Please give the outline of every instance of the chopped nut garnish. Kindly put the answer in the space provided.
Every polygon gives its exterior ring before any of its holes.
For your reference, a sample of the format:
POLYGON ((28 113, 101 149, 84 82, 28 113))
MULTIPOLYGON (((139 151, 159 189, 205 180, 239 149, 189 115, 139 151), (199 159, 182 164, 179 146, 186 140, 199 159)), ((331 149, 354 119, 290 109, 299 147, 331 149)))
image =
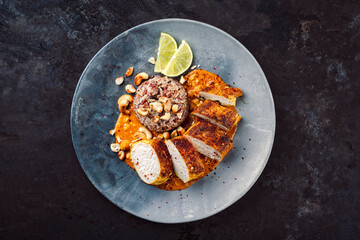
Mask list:
POLYGON ((163 104, 159 102, 153 102, 149 104, 151 109, 159 113, 161 113, 163 110, 163 104))
POLYGON ((196 68, 196 65, 193 65, 190 69, 192 70, 196 68))
POLYGON ((164 109, 167 113, 168 112, 171 110, 171 102, 169 98, 163 96, 159 98, 159 101, 164 104, 164 109))
POLYGON ((185 76, 181 76, 180 81, 181 84, 184 84, 186 81, 187 80, 183 77, 185 76))
POLYGON ((141 140, 147 139, 146 134, 142 132, 136 132, 134 135, 134 137, 137 141, 138 139, 141 140))
POLYGON ((177 131, 180 136, 184 135, 185 131, 186 130, 182 127, 180 126, 176 129, 177 131))
POLYGON ((146 128, 147 127, 141 126, 138 131, 146 134, 146 138, 149 139, 153 138, 152 137, 152 133, 146 128))
POLYGON ((176 104, 172 106, 172 111, 173 113, 177 113, 179 109, 179 106, 176 104))
POLYGON ((141 109, 137 109, 137 111, 140 115, 145 116, 149 114, 149 110, 145 108, 139 108, 141 109))
POLYGON ((169 139, 170 137, 170 133, 168 132, 164 132, 163 135, 164 139, 169 139))
POLYGON ((160 117, 158 116, 154 116, 153 121, 153 122, 157 123, 160 119, 160 117))
POLYGON ((175 138, 174 137, 178 136, 178 134, 177 130, 174 130, 171 134, 171 138, 175 138))
POLYGON ((128 77, 129 77, 133 74, 133 70, 134 68, 133 67, 129 67, 127 71, 126 72, 125 76, 128 77))
POLYGON ((124 151, 120 151, 118 154, 119 159, 122 160, 125 158, 125 152, 124 151))
POLYGON ((110 146, 111 150, 114 152, 119 152, 120 150, 120 145, 117 143, 112 143, 110 146))
POLYGON ((155 58, 153 57, 152 57, 148 59, 148 62, 152 64, 155 64, 156 62, 155 58))
POLYGON ((114 135, 115 133, 115 129, 113 129, 109 131, 110 136, 111 135, 114 135))
POLYGON ((124 77, 121 76, 121 77, 116 78, 115 81, 116 86, 117 85, 121 85, 124 81, 124 77))
POLYGON ((131 95, 125 94, 121 96, 118 100, 119 109, 121 113, 128 115, 130 115, 131 112, 127 108, 130 103, 133 102, 133 97, 131 95))
POLYGON ((145 80, 149 78, 149 75, 147 73, 143 72, 142 72, 138 74, 137 74, 134 80, 135 85, 140 85, 143 79, 144 80, 145 80))
POLYGON ((130 84, 128 84, 127 86, 126 84, 125 90, 129 93, 135 93, 136 91, 135 87, 130 84))
POLYGON ((162 116, 159 118, 166 121, 170 119, 171 115, 169 112, 167 112, 162 116))

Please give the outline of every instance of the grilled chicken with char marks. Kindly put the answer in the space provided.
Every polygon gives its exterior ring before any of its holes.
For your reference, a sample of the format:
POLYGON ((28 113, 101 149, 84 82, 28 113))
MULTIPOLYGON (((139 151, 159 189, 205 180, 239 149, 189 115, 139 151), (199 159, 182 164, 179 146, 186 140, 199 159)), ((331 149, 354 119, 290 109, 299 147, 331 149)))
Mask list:
POLYGON ((192 112, 191 114, 207 121, 226 131, 228 131, 234 127, 241 119, 241 117, 237 112, 235 108, 230 108, 222 106, 216 102, 207 100, 205 100, 203 104, 192 112))
POLYGON ((204 176, 204 166, 202 162, 205 161, 205 156, 196 151, 196 150, 186 137, 180 136, 182 137, 177 137, 170 140, 165 141, 172 159, 174 170, 177 176, 185 183, 189 181, 204 176))
POLYGON ((185 137, 190 141, 197 151, 206 156, 212 159, 217 159, 215 160, 221 161, 232 148, 233 147, 233 143, 231 139, 225 132, 214 125, 205 121, 201 120, 188 129, 189 130, 185 133, 185 137))

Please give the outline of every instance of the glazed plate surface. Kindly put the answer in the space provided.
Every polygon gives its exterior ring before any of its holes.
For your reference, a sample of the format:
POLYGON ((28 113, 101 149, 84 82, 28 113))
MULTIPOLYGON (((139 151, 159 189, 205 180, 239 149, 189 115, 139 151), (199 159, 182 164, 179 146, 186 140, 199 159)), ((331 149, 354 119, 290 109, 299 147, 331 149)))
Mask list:
POLYGON ((205 218, 220 212, 241 198, 253 185, 266 165, 271 151, 275 132, 275 110, 271 91, 263 71, 251 53, 233 37, 221 30, 210 25, 195 21, 182 19, 165 19, 142 24, 124 32, 112 40, 97 53, 87 66, 80 79, 73 98, 71 113, 71 130, 74 147, 80 164, 91 182, 106 198, 125 211, 147 220, 165 223, 179 223, 193 221, 205 218), (236 109, 242 117, 234 139, 234 147, 214 171, 185 190, 177 191, 164 191, 143 183, 135 172, 123 162, 109 148, 114 139, 108 132, 113 128, 119 113, 116 100, 125 92, 126 83, 132 84, 135 73, 147 72, 150 76, 154 74, 154 66, 147 61, 151 57, 156 57, 159 37, 161 32, 170 33, 180 45, 181 40, 186 40, 191 47, 194 55, 193 65, 200 65, 201 68, 219 75, 226 83, 243 90, 244 96, 237 101, 236 109), (127 78, 121 87, 114 84, 115 77, 124 76, 129 66, 134 66, 134 76, 127 78))

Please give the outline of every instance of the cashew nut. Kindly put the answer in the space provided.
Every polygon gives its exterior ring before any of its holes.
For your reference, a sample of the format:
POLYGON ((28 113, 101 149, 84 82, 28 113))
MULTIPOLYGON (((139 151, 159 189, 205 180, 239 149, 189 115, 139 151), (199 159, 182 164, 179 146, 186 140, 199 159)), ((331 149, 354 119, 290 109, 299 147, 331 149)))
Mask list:
POLYGON ((176 129, 171 133, 171 138, 173 138, 179 135, 178 134, 178 133, 176 129))
POLYGON ((160 119, 160 117, 158 116, 154 116, 153 121, 153 122, 157 123, 160 119))
POLYGON ((170 136, 169 132, 164 132, 163 135, 164 139, 169 139, 170 137, 170 136))
POLYGON ((147 73, 143 72, 140 73, 135 76, 135 77, 134 81, 135 85, 140 85, 143 79, 144 80, 145 80, 149 78, 149 75, 147 73))
POLYGON ((167 112, 162 116, 159 118, 166 121, 170 119, 171 115, 169 112, 167 112))
POLYGON ((181 75, 180 82, 182 84, 184 84, 186 81, 186 79, 182 76, 181 75))
POLYGON ((185 131, 186 130, 182 127, 180 125, 177 129, 177 131, 180 136, 184 135, 185 131))
POLYGON ((148 59, 148 62, 152 64, 155 64, 156 62, 155 58, 153 57, 152 57, 148 59))
POLYGON ((145 134, 147 139, 151 139, 152 138, 152 134, 146 127, 142 126, 141 125, 138 131, 145 134))
POLYGON ((132 142, 129 140, 122 140, 120 143, 120 148, 122 151, 127 150, 131 149, 130 148, 130 144, 132 142))
POLYGON ((134 134, 134 138, 137 140, 135 141, 147 139, 146 134, 142 132, 137 132, 134 134))
POLYGON ((159 98, 159 101, 164 104, 164 109, 167 113, 168 112, 171 110, 171 102, 169 98, 163 96, 159 98))
POLYGON ((125 152, 124 151, 120 151, 118 154, 119 159, 123 160, 125 157, 125 152))
POLYGON ((125 76, 128 77, 129 77, 133 74, 133 70, 134 68, 133 67, 129 67, 127 71, 126 72, 125 76))
POLYGON ((136 91, 136 89, 134 88, 135 87, 130 84, 128 84, 127 86, 126 84, 125 90, 129 93, 135 93, 136 91))
POLYGON ((149 114, 149 110, 145 108, 141 108, 137 109, 137 111, 140 115, 145 116, 149 114))
POLYGON ((116 86, 117 85, 121 85, 124 81, 124 77, 121 76, 121 77, 116 78, 115 81, 116 86))
POLYGON ((110 146, 111 150, 114 152, 119 152, 120 150, 120 145, 117 143, 112 143, 110 146))
POLYGON ((173 113, 177 113, 179 109, 179 105, 176 104, 172 106, 172 111, 173 113))
POLYGON ((133 102, 133 97, 131 95, 125 94, 126 95, 122 95, 118 100, 119 109, 121 113, 125 114, 130 115, 130 110, 125 109, 128 107, 129 103, 133 102))
POLYGON ((151 109, 159 113, 161 113, 163 110, 163 104, 159 102, 153 102, 149 104, 151 109))

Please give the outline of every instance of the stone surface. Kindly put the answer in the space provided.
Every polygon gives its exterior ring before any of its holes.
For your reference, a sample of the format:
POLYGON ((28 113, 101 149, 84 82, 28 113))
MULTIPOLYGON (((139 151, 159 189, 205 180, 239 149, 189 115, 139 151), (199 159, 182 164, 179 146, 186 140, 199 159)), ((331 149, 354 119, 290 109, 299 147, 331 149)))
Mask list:
POLYGON ((0 1, 0 192, 0 239, 192 239, 358 239, 360 235, 360 167, 359 163, 360 139, 358 131, 360 119, 360 4, 356 1, 180 1, 44 1, 0 1), (126 29, 151 20, 170 17, 190 18, 217 26, 233 36, 252 52, 264 70, 273 93, 277 117, 277 128, 273 150, 267 166, 257 182, 245 196, 229 208, 212 217, 192 223, 167 225, 149 222, 128 214, 112 204, 94 188, 81 169, 72 146, 69 123, 71 100, 78 80, 87 63, 102 46, 126 29))

